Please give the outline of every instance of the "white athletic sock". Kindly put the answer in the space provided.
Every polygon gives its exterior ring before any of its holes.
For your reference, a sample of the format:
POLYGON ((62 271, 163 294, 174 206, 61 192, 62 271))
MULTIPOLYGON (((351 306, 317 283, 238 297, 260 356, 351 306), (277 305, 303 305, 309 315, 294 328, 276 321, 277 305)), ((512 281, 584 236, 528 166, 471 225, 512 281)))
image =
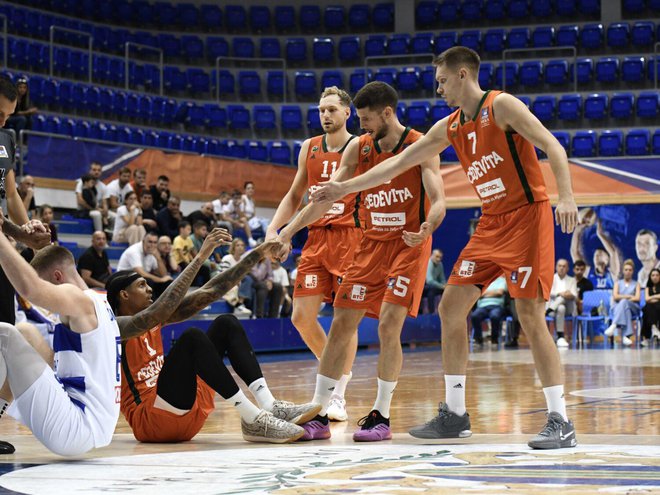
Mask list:
POLYGON ((331 396, 335 391, 338 381, 334 379, 318 374, 317 373, 315 393, 312 402, 321 405, 322 409, 319 413, 320 416, 325 416, 327 413, 327 409, 331 396))
POLYGON ((346 387, 352 376, 352 372, 350 372, 350 373, 346 375, 346 374, 342 375, 336 386, 334 393, 334 395, 344 398, 346 387))
POLYGON ((270 391, 264 377, 258 379, 251 383, 248 387, 257 402, 258 406, 264 410, 271 411, 274 403, 275 399, 270 391))
POLYGON ((260 413, 260 409, 250 402, 243 392, 239 388, 239 392, 226 400, 236 408, 240 415, 242 419, 248 423, 253 423, 259 414, 260 413))
POLYGON ((466 375, 445 375, 445 402, 449 410, 460 416, 464 415, 466 411, 465 398, 466 375))
POLYGON ((397 381, 386 381, 378 378, 378 388, 377 397, 373 409, 379 411, 384 418, 390 418, 390 407, 394 390, 397 384, 397 381))
POLYGON ((0 398, 0 418, 2 417, 8 408, 9 406, 9 402, 8 402, 4 399, 0 398))
POLYGON ((564 421, 568 421, 564 393, 564 385, 556 385, 558 386, 545 387, 543 390, 546 399, 547 407, 549 412, 557 412, 563 417, 564 421))

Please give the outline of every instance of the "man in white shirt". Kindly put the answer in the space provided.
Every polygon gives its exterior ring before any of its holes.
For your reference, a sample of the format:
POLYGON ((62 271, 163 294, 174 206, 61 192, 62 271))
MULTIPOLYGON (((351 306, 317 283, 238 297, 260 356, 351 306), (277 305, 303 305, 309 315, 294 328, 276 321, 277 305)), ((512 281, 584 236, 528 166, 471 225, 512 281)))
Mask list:
POLYGON ((119 172, 119 176, 108 184, 106 188, 106 193, 108 200, 108 205, 109 209, 115 212, 123 204, 126 194, 133 191, 133 188, 130 183, 131 175, 131 170, 125 166, 119 172))
MULTIPOLYGON (((90 166, 89 175, 93 176, 96 180, 95 188, 97 193, 97 209, 89 211, 89 215, 94 224, 94 231, 104 231, 104 226, 110 228, 116 212, 108 210, 107 198, 107 186, 101 181, 102 165, 97 162, 93 162, 90 166)), ((83 210, 84 199, 82 195, 83 187, 82 179, 78 179, 75 186, 76 202, 78 210, 83 210)))
POLYGON ((272 261, 273 281, 274 283, 278 283, 283 287, 282 306, 280 312, 280 317, 288 317, 291 315, 292 305, 292 299, 288 289, 290 285, 289 276, 286 269, 280 264, 279 260, 272 261))
POLYGON ((158 238, 157 234, 151 232, 146 234, 142 242, 131 245, 122 253, 117 266, 117 271, 128 270, 133 270, 145 279, 152 288, 154 292, 153 296, 154 300, 162 293, 172 280, 172 277, 167 274, 167 269, 160 256, 157 256, 157 246, 158 238))
POLYGON ((550 300, 547 304, 546 315, 554 316, 557 335, 557 346, 563 348, 570 346, 564 337, 565 321, 566 314, 570 316, 574 315, 576 310, 577 286, 575 278, 568 275, 569 266, 567 259, 558 259, 556 266, 556 272, 553 278, 553 284, 551 289, 550 300))

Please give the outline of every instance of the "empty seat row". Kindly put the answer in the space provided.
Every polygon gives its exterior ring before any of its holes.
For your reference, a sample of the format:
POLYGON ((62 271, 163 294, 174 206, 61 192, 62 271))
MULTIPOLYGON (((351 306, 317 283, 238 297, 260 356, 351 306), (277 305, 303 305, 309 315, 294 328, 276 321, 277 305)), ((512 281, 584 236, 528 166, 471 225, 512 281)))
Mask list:
POLYGON ((647 9, 655 13, 660 12, 660 0, 623 0, 622 5, 623 9, 622 10, 624 14, 630 17, 638 17, 646 13, 647 9))
POLYGON ((646 119, 658 119, 660 115, 660 94, 656 92, 642 92, 636 97, 631 93, 615 93, 611 95, 596 93, 583 96, 579 94, 565 94, 559 97, 552 95, 544 95, 538 96, 532 101, 527 97, 518 97, 525 102, 541 122, 549 122, 556 119, 564 121, 575 121, 585 118, 591 120, 598 120, 607 118, 620 119, 629 119, 635 117, 646 119))
MULTIPOLYGON (((272 8, 266 5, 253 5, 247 8, 240 4, 220 6, 216 4, 196 5, 192 3, 159 2, 151 3, 143 0, 102 2, 94 0, 24 0, 16 3, 96 21, 106 24, 150 26, 159 30, 212 31, 243 32, 247 31, 260 32, 275 30, 279 32, 301 31, 306 32, 354 30, 391 30, 394 24, 394 3, 356 4, 347 7, 340 5, 332 5, 322 8, 317 5, 302 5, 298 10, 292 6, 279 5, 272 8)), ((18 29, 38 28, 41 23, 36 11, 16 6, 10 6, 5 10, 16 19, 11 23, 18 29)))
MULTIPOLYGON (((625 134, 620 130, 605 130, 597 132, 592 130, 578 131, 572 136, 571 145, 571 156, 576 157, 611 156, 641 156, 651 154, 660 154, 660 129, 655 131, 652 136, 650 129, 633 129, 625 134)), ((568 138, 567 133, 554 133, 566 148, 568 138)))

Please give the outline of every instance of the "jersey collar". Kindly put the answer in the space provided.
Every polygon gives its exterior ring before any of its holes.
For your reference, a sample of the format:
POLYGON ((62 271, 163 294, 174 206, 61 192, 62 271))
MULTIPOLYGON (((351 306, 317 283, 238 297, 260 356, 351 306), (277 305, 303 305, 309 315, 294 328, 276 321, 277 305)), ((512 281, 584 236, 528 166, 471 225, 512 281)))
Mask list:
MULTIPOLYGON (((411 129, 410 127, 406 127, 400 138, 400 139, 397 144, 393 149, 391 153, 395 154, 398 152, 406 138, 411 129)), ((379 145, 378 141, 374 141, 374 147, 376 151, 378 154, 382 153, 381 149, 379 145)))
MULTIPOLYGON (((474 114, 472 119, 469 119, 474 122, 479 114, 480 111, 486 98, 490 92, 490 90, 487 90, 483 95, 474 114)), ((462 126, 466 121, 465 115, 461 109, 460 118, 460 122, 462 126)))
MULTIPOLYGON (((326 138, 327 134, 324 134, 322 138, 322 151, 325 153, 329 152, 328 151, 327 147, 326 138)), ((351 135, 346 142, 338 152, 339 153, 343 153, 343 152, 351 140, 355 138, 356 137, 355 135, 351 135)))

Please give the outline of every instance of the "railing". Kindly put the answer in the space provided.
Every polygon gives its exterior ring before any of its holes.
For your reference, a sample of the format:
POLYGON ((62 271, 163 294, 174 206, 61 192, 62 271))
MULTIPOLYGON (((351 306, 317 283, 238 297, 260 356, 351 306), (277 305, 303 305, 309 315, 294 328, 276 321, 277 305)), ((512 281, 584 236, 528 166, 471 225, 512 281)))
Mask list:
POLYGON ((148 50, 159 53, 160 87, 160 95, 163 96, 164 92, 164 58, 163 49, 130 41, 125 43, 124 65, 125 71, 125 89, 129 91, 129 82, 130 72, 129 68, 130 48, 131 46, 148 50))
MULTIPOLYGON (((268 62, 281 65, 281 69, 283 72, 284 77, 283 84, 283 103, 287 103, 288 85, 287 68, 286 59, 282 58, 267 58, 259 57, 255 58, 241 57, 220 56, 215 59, 215 73, 216 95, 216 100, 220 102, 220 60, 236 62, 257 62, 255 63, 268 62)), ((237 68, 233 67, 231 68, 235 70, 237 68)))
POLYGON ((7 32, 8 20, 5 14, 0 14, 0 18, 2 21, 2 25, 3 47, 3 65, 6 69, 8 65, 8 36, 7 32))
POLYGON ((658 55, 660 52, 660 42, 656 42, 654 45, 653 61, 654 81, 654 89, 658 90, 658 74, 659 70, 658 63, 658 55))
POLYGON ((49 68, 50 77, 53 77, 54 57, 53 58, 54 46, 54 36, 56 31, 65 32, 81 35, 88 38, 88 77, 89 83, 92 83, 92 72, 93 50, 93 37, 91 34, 84 31, 61 27, 60 26, 52 25, 49 30, 49 53, 50 57, 49 68))
POLYGON ((507 55, 511 53, 516 53, 537 52, 544 51, 548 52, 565 51, 570 51, 573 55, 573 64, 570 70, 573 80, 573 91, 577 93, 577 49, 573 46, 563 46, 561 47, 529 48, 505 49, 502 54, 502 91, 506 91, 506 67, 507 55))
MULTIPOLYGON (((375 61, 387 61, 401 59, 409 60, 411 64, 415 64, 410 60, 421 58, 426 60, 416 63, 426 63, 430 64, 434 58, 434 54, 430 52, 426 53, 414 54, 388 55, 382 55, 368 56, 364 58, 363 68, 365 80, 365 84, 369 82, 368 77, 368 73, 370 62, 375 61)), ((436 83, 434 77, 434 88, 433 93, 435 98, 437 98, 436 83)))

